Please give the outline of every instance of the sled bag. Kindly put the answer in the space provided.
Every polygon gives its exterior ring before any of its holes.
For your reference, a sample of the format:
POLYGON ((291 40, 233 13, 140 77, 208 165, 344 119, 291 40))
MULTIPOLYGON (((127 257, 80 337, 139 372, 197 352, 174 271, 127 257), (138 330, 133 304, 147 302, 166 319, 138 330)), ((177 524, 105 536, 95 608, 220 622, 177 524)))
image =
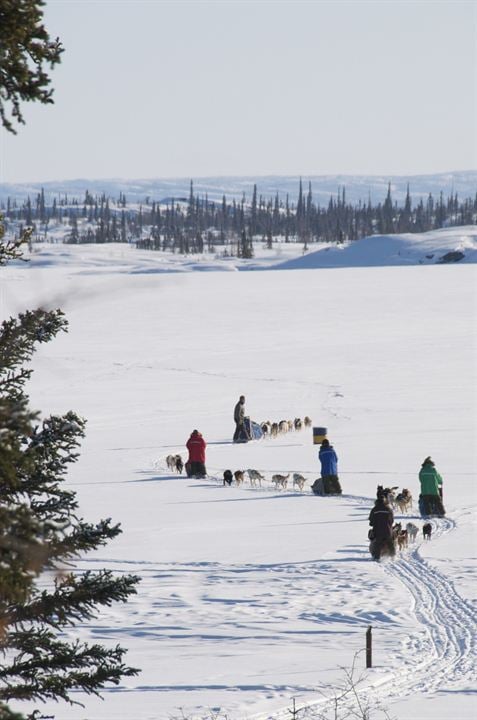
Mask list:
POLYGON ((338 477, 334 476, 328 476, 323 478, 322 477, 323 482, 324 494, 329 495, 342 494, 342 489, 338 477))
POLYGON ((321 444, 326 437, 327 433, 327 428, 323 427, 313 427, 313 444, 321 444))

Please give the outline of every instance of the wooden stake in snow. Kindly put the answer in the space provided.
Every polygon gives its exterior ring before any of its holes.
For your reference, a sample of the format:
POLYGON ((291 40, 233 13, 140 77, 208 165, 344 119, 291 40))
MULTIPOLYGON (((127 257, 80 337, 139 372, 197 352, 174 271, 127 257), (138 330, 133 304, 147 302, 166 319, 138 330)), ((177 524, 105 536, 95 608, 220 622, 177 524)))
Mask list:
POLYGON ((296 705, 295 698, 293 698, 293 710, 288 709, 288 711, 291 715, 293 719, 293 720, 297 720, 297 716, 300 711, 300 709, 296 710, 296 705))
POLYGON ((366 632, 366 668, 372 668, 372 628, 373 627, 369 626, 366 632))

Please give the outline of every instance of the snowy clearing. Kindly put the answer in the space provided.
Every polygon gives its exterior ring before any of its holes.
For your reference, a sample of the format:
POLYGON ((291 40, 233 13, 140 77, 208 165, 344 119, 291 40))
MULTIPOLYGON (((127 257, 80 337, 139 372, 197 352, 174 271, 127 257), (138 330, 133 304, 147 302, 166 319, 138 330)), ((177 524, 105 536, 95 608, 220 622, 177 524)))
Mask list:
MULTIPOLYGON (((388 236, 376 255, 377 238, 369 238, 347 248, 302 254, 296 247, 257 252, 248 273, 244 261, 164 255, 119 245, 35 247, 30 264, 15 263, 1 270, 0 303, 2 319, 34 306, 63 307, 70 322, 70 331, 37 351, 30 393, 33 406, 46 414, 74 409, 89 420, 80 460, 70 471, 68 484, 77 490, 84 517, 91 521, 110 516, 123 524, 123 535, 100 552, 77 561, 77 569, 110 568, 143 576, 137 595, 129 604, 102 611, 97 620, 70 635, 129 647, 127 663, 142 668, 140 676, 104 693, 105 701, 77 696, 87 707, 44 706, 66 720, 164 720, 173 717, 286 718, 294 697, 305 718, 327 710, 325 696, 364 645, 366 627, 373 625, 374 664, 362 686, 372 703, 382 703, 399 720, 466 720, 475 717, 475 595, 477 308, 476 226, 414 236, 388 236), (367 549, 367 519, 378 484, 410 488, 416 502, 408 518, 422 528, 416 509, 419 467, 430 454, 444 479, 446 518, 434 521, 433 541, 412 545, 393 562, 373 563, 367 549), (337 452, 343 497, 313 497, 309 487, 320 471, 310 429, 243 445, 231 444, 233 407, 240 394, 246 395, 246 412, 256 421, 311 417, 314 425, 325 426, 337 452), (207 440, 207 478, 199 481, 170 473, 164 460, 168 454, 186 454, 184 444, 195 427, 207 440), (221 485, 224 469, 257 469, 267 478, 261 487, 221 485), (308 479, 304 492, 273 487, 272 474, 300 472, 308 479), (466 261, 439 265, 434 258, 463 247, 466 261)), ((360 670, 365 666, 362 651, 357 660, 360 670)))

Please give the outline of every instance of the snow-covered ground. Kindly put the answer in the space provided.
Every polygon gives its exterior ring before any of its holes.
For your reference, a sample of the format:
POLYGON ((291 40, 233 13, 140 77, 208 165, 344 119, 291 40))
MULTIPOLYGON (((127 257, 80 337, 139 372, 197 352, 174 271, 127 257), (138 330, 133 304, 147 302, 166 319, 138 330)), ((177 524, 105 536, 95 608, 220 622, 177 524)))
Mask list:
MULTIPOLYGON (((137 595, 126 605, 115 605, 88 626, 73 629, 70 635, 129 647, 127 662, 142 669, 141 675, 104 694, 105 701, 77 696, 87 707, 45 706, 64 720, 161 720, 173 717, 288 718, 293 697, 309 718, 327 710, 325 699, 355 657, 361 673, 366 628, 373 626, 374 664, 361 685, 373 703, 383 703, 398 720, 469 720, 475 716, 476 436, 477 227, 413 236, 367 239, 348 247, 301 254, 301 247, 278 245, 270 252, 257 247, 254 261, 140 252, 123 245, 37 246, 28 265, 16 263, 0 269, 0 319, 37 305, 64 308, 71 331, 38 350, 30 392, 33 406, 47 413, 75 410, 89 419, 80 461, 70 471, 68 483, 76 489, 85 518, 113 517, 125 532, 102 551, 78 561, 78 569, 106 567, 143 576, 137 595), (378 484, 406 487, 417 497, 419 467, 430 454, 443 477, 447 518, 435 521, 432 542, 418 542, 393 562, 374 564, 367 553, 367 518, 378 484), (233 406, 240 394, 245 394, 247 414, 259 421, 311 416, 315 425, 325 425, 339 456, 343 497, 313 497, 308 485, 320 472, 310 429, 244 445, 231 444, 233 406), (185 453, 184 442, 195 427, 207 438, 207 480, 195 480, 170 474, 164 461, 169 453, 185 453), (223 487, 220 477, 225 469, 258 468, 267 478, 262 487, 223 487), (305 491, 274 489, 270 477, 275 473, 302 472, 308 481, 305 491), (436 264, 443 253, 464 248, 465 260, 455 264, 436 264), (255 272, 221 272, 251 267, 255 272)), ((409 517, 421 527, 415 508, 409 517)))

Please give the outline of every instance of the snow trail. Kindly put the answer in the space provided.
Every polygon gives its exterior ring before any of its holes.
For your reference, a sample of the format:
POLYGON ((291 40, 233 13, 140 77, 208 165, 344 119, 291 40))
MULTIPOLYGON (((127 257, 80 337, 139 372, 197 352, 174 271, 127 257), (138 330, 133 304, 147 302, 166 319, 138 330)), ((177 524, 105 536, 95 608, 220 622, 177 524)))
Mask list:
MULTIPOLYGON (((397 555, 394 561, 380 563, 384 573, 404 586, 410 596, 412 617, 421 628, 406 640, 401 651, 390 660, 390 670, 379 668, 369 671, 368 677, 357 685, 358 697, 378 705, 406 697, 415 693, 434 693, 444 684, 463 684, 472 685, 476 653, 475 620, 475 612, 471 604, 460 596, 449 579, 421 556, 420 549, 425 541, 421 540, 397 555)), ((330 689, 325 686, 307 690, 305 686, 297 686, 296 690, 303 698, 311 698, 299 703, 303 715, 310 718, 329 711, 335 701, 330 696, 330 689), (317 699, 310 699, 317 694, 322 695, 317 699)), ((300 570, 290 565, 288 570, 294 574, 293 585, 300 578, 300 595, 313 592, 314 578, 326 561, 308 563, 300 570)), ((433 520, 432 543, 456 528, 456 523, 450 516, 433 520)), ((289 715, 289 704, 278 711, 247 716, 248 720, 280 719, 289 715)), ((373 501, 369 497, 347 494, 342 494, 341 500, 371 507, 373 501)), ((252 492, 268 492, 277 490, 267 481, 260 487, 244 486, 252 492)), ((344 701, 343 707, 356 709, 357 699, 351 696, 344 701)), ((214 474, 207 477, 209 482, 222 484, 222 478, 214 474)), ((399 518, 401 522, 417 518, 413 514, 399 518)), ((303 494, 290 488, 280 492, 303 494)), ((286 588, 286 598, 289 603, 289 588, 286 588)), ((251 564, 247 571, 258 569, 251 564)))
MULTIPOLYGON (((366 698, 371 694, 373 703, 379 703, 408 696, 417 692, 422 693, 435 692, 443 683, 472 682, 476 655, 476 637, 473 631, 475 612, 470 603, 461 598, 451 583, 444 575, 422 558, 419 552, 422 542, 398 555, 394 561, 382 563, 384 572, 404 585, 412 600, 412 614, 423 630, 408 638, 402 653, 396 658, 400 665, 391 672, 358 688, 358 695, 366 698)), ((313 717, 317 712, 324 713, 335 701, 321 697, 318 701, 312 701, 299 705, 306 716, 313 717)), ((433 541, 456 528, 456 523, 452 518, 446 517, 433 521, 433 541)), ((277 712, 253 716, 254 720, 263 720, 267 717, 278 719, 289 714, 289 707, 277 712)), ((371 505, 372 500, 363 496, 355 496, 346 494, 341 499, 371 505)), ((358 700, 351 698, 345 701, 347 709, 355 707, 358 700)), ((268 483, 262 488, 249 488, 254 491, 268 491, 272 489, 268 483)), ((220 478, 211 475, 210 480, 220 482, 220 478)))
MULTIPOLYGON (((453 585, 444 575, 422 558, 419 552, 420 545, 400 555, 392 562, 382 563, 383 571, 402 583, 409 592, 412 599, 412 614, 424 630, 409 638, 400 657, 400 664, 390 673, 378 680, 372 680, 372 670, 365 685, 357 688, 358 697, 369 698, 375 707, 416 693, 429 693, 438 691, 444 683, 473 687, 476 655, 475 609, 457 593, 453 585)), ((306 717, 314 717, 319 711, 320 715, 333 707, 334 700, 325 701, 321 700, 303 707, 306 717)), ((456 524, 450 517, 434 521, 434 539, 455 529, 456 524)), ((342 705, 350 711, 356 710, 357 700, 352 698, 342 705)), ((274 717, 279 718, 282 712, 274 717)))

